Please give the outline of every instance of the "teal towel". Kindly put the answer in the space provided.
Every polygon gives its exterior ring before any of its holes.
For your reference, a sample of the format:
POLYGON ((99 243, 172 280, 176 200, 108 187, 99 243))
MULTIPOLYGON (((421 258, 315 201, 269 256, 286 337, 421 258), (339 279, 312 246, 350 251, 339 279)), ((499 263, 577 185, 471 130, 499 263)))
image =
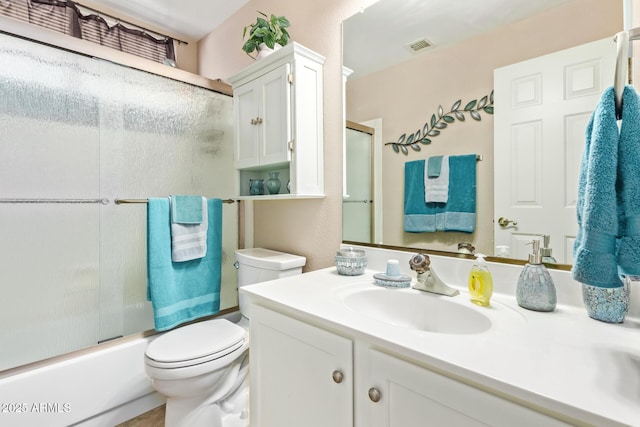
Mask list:
POLYGON ((147 208, 147 296, 153 305, 155 327, 156 331, 164 331, 188 321, 217 313, 220 307, 222 243, 222 199, 207 199, 208 220, 207 253, 203 258, 182 262, 171 262, 170 210, 168 198, 150 198, 147 208))
POLYGON ((405 163, 404 225, 404 231, 410 232, 460 231, 470 233, 475 230, 476 214, 476 158, 475 154, 456 156, 449 156, 449 197, 447 203, 425 203, 424 198, 425 184, 424 186, 425 160, 419 160, 405 163))
POLYGON ((618 189, 619 237, 617 244, 618 250, 617 254, 619 273, 636 276, 640 275, 640 105, 637 92, 632 86, 626 86, 623 93, 623 107, 618 156, 618 189))
MULTIPOLYGON (((609 87, 603 94, 591 116, 586 129, 586 139, 579 174, 577 208, 578 231, 574 246, 574 263, 571 274, 575 280, 584 284, 607 288, 613 288, 623 286, 618 276, 616 256, 616 237, 619 231, 618 223, 619 217, 617 198, 617 186, 618 148, 619 136, 615 112, 614 89, 609 87)), ((623 112, 628 111, 626 103, 623 107, 623 112)))
POLYGON ((428 158, 427 165, 427 176, 430 178, 436 178, 440 176, 443 156, 433 156, 428 158))
POLYGON ((177 262, 181 262, 188 261, 204 257, 207 251, 208 219, 207 199, 200 196, 170 196, 171 222, 171 231, 172 261, 177 262), (195 219, 199 215, 201 223, 193 223, 185 222, 189 219, 195 219), (200 209, 195 209, 194 204, 198 204, 200 209), (176 205, 182 206, 176 208, 176 205), (175 210, 180 213, 174 213, 175 210))
POLYGON ((434 204, 425 202, 425 187, 424 183, 425 169, 425 160, 418 160, 405 163, 404 204, 404 230, 407 232, 436 232, 436 210, 434 204))
POLYGON ((171 195, 171 223, 176 224, 201 224, 203 221, 202 197, 200 196, 171 195))
POLYGON ((477 185, 476 172, 476 168, 477 162, 475 154, 449 156, 449 198, 444 208, 444 231, 456 231, 473 232, 475 228, 476 216, 476 189, 477 185))

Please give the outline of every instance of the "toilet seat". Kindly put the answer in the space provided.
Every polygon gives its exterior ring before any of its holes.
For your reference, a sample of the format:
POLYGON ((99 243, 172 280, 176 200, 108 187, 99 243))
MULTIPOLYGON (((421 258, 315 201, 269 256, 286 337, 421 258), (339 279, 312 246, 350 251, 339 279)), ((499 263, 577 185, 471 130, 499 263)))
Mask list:
POLYGON ((216 319, 188 325, 166 333, 150 342, 145 352, 146 364, 155 368, 168 369, 183 368, 197 365, 224 357, 246 346, 246 331, 241 327, 224 319, 216 319))

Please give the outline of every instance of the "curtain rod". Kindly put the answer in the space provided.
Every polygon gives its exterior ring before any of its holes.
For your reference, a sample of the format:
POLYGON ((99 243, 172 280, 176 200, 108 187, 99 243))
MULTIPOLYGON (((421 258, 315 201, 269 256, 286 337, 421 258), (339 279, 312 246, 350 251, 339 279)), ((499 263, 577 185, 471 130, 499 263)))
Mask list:
POLYGON ((133 23, 101 11, 97 10, 93 7, 87 6, 77 1, 72 1, 68 1, 73 4, 76 4, 81 7, 92 11, 100 15, 106 16, 119 22, 125 23, 136 27, 141 29, 144 31, 148 31, 165 37, 170 38, 178 42, 178 43, 188 45, 188 42, 169 36, 165 34, 161 34, 157 32, 133 23))

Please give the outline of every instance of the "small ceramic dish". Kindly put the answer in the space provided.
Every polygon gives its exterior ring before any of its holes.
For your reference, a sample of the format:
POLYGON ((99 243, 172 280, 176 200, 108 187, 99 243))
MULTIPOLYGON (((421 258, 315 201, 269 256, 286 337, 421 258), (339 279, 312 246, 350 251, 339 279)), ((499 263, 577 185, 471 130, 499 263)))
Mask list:
POLYGON ((411 282, 411 277, 407 275, 402 274, 395 276, 389 276, 383 273, 378 273, 373 275, 376 285, 384 287, 403 288, 409 287, 411 282))

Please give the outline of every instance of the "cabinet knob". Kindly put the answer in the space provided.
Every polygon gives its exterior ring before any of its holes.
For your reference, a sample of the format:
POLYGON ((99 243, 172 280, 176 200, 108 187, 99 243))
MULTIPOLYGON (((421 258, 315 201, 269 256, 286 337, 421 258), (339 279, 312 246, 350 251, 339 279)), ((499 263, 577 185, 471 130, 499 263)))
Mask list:
POLYGON ((373 387, 368 390, 368 395, 371 401, 374 402, 379 402, 381 398, 381 394, 379 390, 373 387))
POLYGON ((332 374, 332 378, 334 382, 339 384, 340 383, 343 381, 344 377, 343 373, 338 370, 334 370, 332 374))
POLYGON ((255 117, 257 118, 251 119, 250 123, 253 125, 257 125, 262 123, 263 121, 263 119, 259 117, 255 117))

